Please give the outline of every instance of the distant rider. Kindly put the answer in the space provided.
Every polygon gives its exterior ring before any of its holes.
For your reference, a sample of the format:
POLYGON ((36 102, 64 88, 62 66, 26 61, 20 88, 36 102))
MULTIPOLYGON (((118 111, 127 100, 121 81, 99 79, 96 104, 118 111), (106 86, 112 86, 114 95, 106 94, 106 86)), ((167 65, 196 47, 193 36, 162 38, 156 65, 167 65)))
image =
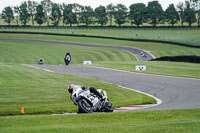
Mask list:
POLYGON ((68 65, 69 64, 71 60, 71 56, 69 52, 67 52, 64 59, 66 65, 68 65))

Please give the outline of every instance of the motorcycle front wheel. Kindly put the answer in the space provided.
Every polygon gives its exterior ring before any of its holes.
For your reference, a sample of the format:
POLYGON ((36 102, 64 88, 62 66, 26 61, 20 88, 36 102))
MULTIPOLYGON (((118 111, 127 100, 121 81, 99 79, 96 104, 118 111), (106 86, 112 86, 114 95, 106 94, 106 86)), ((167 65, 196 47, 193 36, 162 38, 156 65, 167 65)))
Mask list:
POLYGON ((86 101, 88 100, 82 99, 81 98, 78 102, 78 113, 92 113, 92 106, 86 101))

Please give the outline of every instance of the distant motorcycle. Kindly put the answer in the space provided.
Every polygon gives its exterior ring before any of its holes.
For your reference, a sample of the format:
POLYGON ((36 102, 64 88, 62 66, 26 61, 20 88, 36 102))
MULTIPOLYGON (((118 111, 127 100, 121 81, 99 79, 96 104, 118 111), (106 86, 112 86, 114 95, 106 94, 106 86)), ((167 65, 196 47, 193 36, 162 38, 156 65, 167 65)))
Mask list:
MULTIPOLYGON (((73 88, 73 92, 72 92, 70 97, 74 104, 78 106, 78 113, 84 113, 101 112, 113 112, 113 109, 112 104, 108 99, 106 91, 103 91, 103 95, 104 99, 101 98, 95 95, 88 90, 90 89, 83 90, 82 91, 81 86, 75 85, 73 88)), ((101 93, 102 90, 100 89, 96 90, 99 91, 101 93)))
POLYGON ((70 53, 67 53, 65 56, 64 60, 66 65, 69 65, 70 61, 71 61, 71 57, 70 53))

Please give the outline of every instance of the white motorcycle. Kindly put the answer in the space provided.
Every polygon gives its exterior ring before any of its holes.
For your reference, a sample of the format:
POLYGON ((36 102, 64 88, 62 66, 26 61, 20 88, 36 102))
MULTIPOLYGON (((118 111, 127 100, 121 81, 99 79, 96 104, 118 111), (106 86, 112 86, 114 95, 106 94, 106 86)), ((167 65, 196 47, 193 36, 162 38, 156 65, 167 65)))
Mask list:
POLYGON ((92 93, 91 93, 89 89, 82 90, 81 86, 77 85, 74 85, 73 88, 73 92, 72 90, 70 98, 74 103, 74 104, 78 106, 78 113, 84 113, 101 112, 113 112, 113 110, 112 103, 108 100, 106 91, 103 91, 100 89, 96 90, 99 91, 101 94, 101 90, 102 91, 103 99, 92 93))

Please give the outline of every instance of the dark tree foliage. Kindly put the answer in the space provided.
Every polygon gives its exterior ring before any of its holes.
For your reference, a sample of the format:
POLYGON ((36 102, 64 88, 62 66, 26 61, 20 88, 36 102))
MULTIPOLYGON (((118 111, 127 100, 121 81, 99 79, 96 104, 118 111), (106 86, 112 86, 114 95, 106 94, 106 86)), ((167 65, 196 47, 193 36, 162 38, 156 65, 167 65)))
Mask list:
POLYGON ((67 4, 69 5, 64 5, 63 14, 63 20, 65 24, 70 24, 71 27, 73 23, 74 24, 75 24, 77 19, 76 20, 76 15, 73 11, 73 5, 71 4, 67 4))
POLYGON ((45 14, 43 8, 43 7, 40 3, 36 8, 35 20, 41 27, 41 24, 45 23, 44 22, 45 14))
POLYGON ((23 24, 25 27, 28 22, 30 18, 30 15, 28 11, 28 7, 26 2, 24 2, 20 5, 19 9, 20 7, 20 20, 23 24))
POLYGON ((183 28, 184 20, 184 3, 183 2, 179 2, 177 6, 179 15, 179 20, 181 23, 181 24, 183 28))
POLYGON ((80 15, 80 20, 83 24, 84 22, 87 27, 88 25, 93 23, 94 12, 92 8, 90 6, 86 6, 82 8, 82 11, 80 15))
POLYGON ((116 23, 120 26, 128 21, 126 20, 127 18, 127 14, 128 10, 125 5, 119 4, 115 7, 116 10, 114 16, 115 20, 115 24, 116 23))
POLYGON ((9 27, 10 25, 10 24, 14 18, 14 16, 12 8, 9 6, 7 8, 6 6, 2 12, 1 17, 2 15, 2 20, 3 18, 5 22, 8 23, 9 27))
POLYGON ((102 26, 106 24, 107 24, 108 20, 107 16, 106 9, 104 6, 100 6, 96 8, 95 11, 95 16, 97 19, 99 24, 101 24, 101 26, 102 26))
POLYGON ((110 24, 110 26, 112 26, 113 20, 114 15, 116 11, 115 8, 115 7, 112 3, 106 6, 106 12, 107 12, 110 24))
POLYGON ((199 28, 200 26, 200 0, 192 0, 192 4, 194 7, 196 12, 197 18, 197 23, 199 28))
POLYGON ((129 19, 131 20, 131 24, 133 24, 137 25, 138 28, 140 24, 141 26, 143 23, 144 21, 145 23, 146 17, 146 9, 145 4, 141 3, 136 3, 138 4, 133 4, 130 6, 129 19))
POLYGON ((73 6, 73 12, 75 13, 76 17, 76 22, 79 27, 80 21, 81 9, 83 9, 83 6, 76 3, 74 3, 73 6))
POLYGON ((33 1, 31 1, 29 0, 27 5, 28 7, 28 11, 31 17, 32 23, 33 27, 34 25, 34 17, 36 12, 36 8, 38 4, 37 2, 33 1))
POLYGON ((195 9, 191 7, 191 3, 189 1, 185 1, 186 7, 184 13, 184 18, 185 22, 187 22, 190 27, 192 24, 192 23, 196 22, 195 9))
POLYGON ((156 26, 156 25, 164 21, 164 12, 161 6, 158 2, 159 1, 151 1, 153 2, 149 2, 146 11, 147 9, 147 18, 152 22, 150 22, 155 28, 156 26))
POLYGON ((60 8, 59 4, 53 3, 52 6, 51 17, 50 18, 52 22, 52 23, 54 26, 58 26, 61 18, 62 17, 60 8))
POLYGON ((54 26, 58 26, 62 20, 63 26, 69 23, 71 27, 74 24, 80 25, 80 23, 84 24, 87 26, 91 24, 100 24, 101 26, 106 25, 109 21, 109 25, 112 26, 114 21, 119 27, 127 22, 134 24, 138 27, 144 23, 150 23, 154 28, 158 24, 162 24, 167 22, 173 26, 179 21, 183 27, 186 21, 190 27, 193 23, 197 22, 197 23, 200 28, 200 0, 183 0, 186 2, 179 2, 176 10, 173 4, 170 4, 166 10, 167 11, 163 11, 162 7, 157 0, 154 0, 148 3, 147 7, 142 3, 138 3, 130 5, 129 11, 126 6, 122 4, 114 5, 112 3, 107 5, 106 7, 102 6, 97 7, 94 11, 90 6, 83 6, 76 3, 70 4, 65 4, 59 5, 61 4, 54 3, 50 0, 42 0, 39 7, 35 0, 28 0, 24 2, 18 7, 18 5, 12 9, 11 7, 3 10, 1 14, 1 18, 10 25, 14 18, 18 26, 20 21, 24 26, 30 21, 34 27, 34 20, 40 25, 46 22, 49 27, 50 19, 54 26))
POLYGON ((178 22, 179 18, 178 12, 176 10, 173 4, 170 4, 168 8, 167 8, 165 12, 166 16, 166 20, 170 23, 168 24, 171 24, 173 27, 174 25, 175 24, 178 22))
POLYGON ((41 1, 41 3, 43 7, 45 15, 45 19, 47 23, 47 26, 49 26, 49 18, 52 10, 52 6, 53 4, 51 0, 45 0, 41 1))
POLYGON ((19 25, 19 21, 20 9, 17 5, 15 8, 14 6, 14 13, 17 15, 15 16, 16 18, 17 25, 19 25))

